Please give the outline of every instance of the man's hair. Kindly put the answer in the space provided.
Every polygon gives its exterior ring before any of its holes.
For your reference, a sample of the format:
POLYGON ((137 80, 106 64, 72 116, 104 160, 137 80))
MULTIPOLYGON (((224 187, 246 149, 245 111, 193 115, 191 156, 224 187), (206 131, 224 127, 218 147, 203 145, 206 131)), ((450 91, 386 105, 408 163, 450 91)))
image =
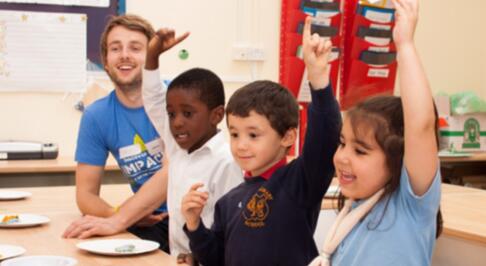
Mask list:
POLYGON ((201 68, 193 68, 184 72, 179 75, 170 83, 168 88, 168 92, 175 89, 179 89, 187 91, 192 91, 198 93, 198 98, 211 110, 219 106, 224 106, 225 100, 224 86, 220 78, 216 74, 209 70, 201 68))
POLYGON ((155 34, 155 30, 148 21, 139 16, 130 14, 125 15, 115 16, 111 17, 106 26, 101 36, 100 45, 100 54, 103 65, 105 65, 106 61, 107 51, 107 38, 112 29, 118 26, 121 26, 129 30, 140 32, 146 36, 149 41, 155 34))
POLYGON ((271 126, 282 138, 290 128, 298 128, 299 112, 299 108, 296 100, 289 90, 274 82, 266 80, 253 82, 237 90, 232 96, 227 104, 226 115, 232 115, 242 117, 248 117, 252 111, 264 116, 268 119, 271 126))

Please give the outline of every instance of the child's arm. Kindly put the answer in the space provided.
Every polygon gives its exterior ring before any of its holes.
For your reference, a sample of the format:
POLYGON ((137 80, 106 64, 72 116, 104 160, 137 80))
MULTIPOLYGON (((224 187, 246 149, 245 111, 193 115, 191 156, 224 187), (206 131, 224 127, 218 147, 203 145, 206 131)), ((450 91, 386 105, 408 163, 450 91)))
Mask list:
POLYGON ((328 60, 331 52, 332 44, 330 40, 320 37, 317 33, 311 34, 311 27, 312 17, 306 17, 303 33, 303 55, 305 64, 307 69, 308 77, 307 76, 313 90, 324 89, 329 85, 329 73, 328 60))
POLYGON ((192 185, 188 193, 183 197, 181 205, 181 211, 186 221, 187 229, 191 232, 196 230, 199 226, 201 220, 200 216, 208 198, 208 192, 202 192, 196 190, 204 186, 202 183, 197 183, 192 185))
POLYGON ((396 22, 393 36, 397 47, 398 55, 398 69, 400 77, 400 92, 403 106, 404 118, 404 162, 410 178, 410 182, 413 190, 416 195, 423 195, 429 188, 436 174, 438 163, 438 151, 436 139, 436 120, 432 96, 426 76, 415 47, 413 37, 417 22, 418 14, 418 0, 393 0, 396 10, 396 22))
POLYGON ((302 154, 294 164, 302 166, 295 169, 300 172, 295 173, 296 176, 303 176, 303 178, 288 179, 293 183, 287 185, 291 189, 290 193, 294 194, 296 200, 309 207, 313 207, 320 202, 332 179, 334 171, 332 158, 338 144, 341 119, 338 104, 333 94, 329 78, 329 71, 328 60, 331 50, 331 42, 320 37, 317 34, 311 35, 311 17, 306 18, 303 34, 303 52, 309 80, 312 89, 311 93, 312 101, 308 108, 307 123, 307 127, 302 154))
POLYGON ((224 246, 223 231, 220 227, 221 219, 219 216, 219 211, 218 204, 215 205, 214 223, 211 230, 206 228, 201 218, 202 211, 207 202, 208 197, 208 193, 197 191, 204 185, 201 183, 197 183, 192 186, 187 194, 183 197, 181 205, 181 211, 186 221, 184 228, 184 230, 190 241, 189 242, 190 248, 194 258, 204 265, 213 265, 215 266, 224 265, 224 246))
POLYGON ((166 91, 163 87, 160 81, 160 75, 158 69, 159 57, 162 53, 176 45, 188 37, 189 33, 188 32, 176 38, 174 30, 164 28, 157 31, 154 37, 149 42, 146 57, 145 68, 143 71, 143 76, 142 95, 145 109, 152 123, 161 137, 162 137, 164 142, 167 142, 166 136, 167 138, 168 127, 166 125, 166 102, 165 95, 166 91))
POLYGON ((180 36, 176 38, 175 36, 175 32, 173 29, 163 28, 157 31, 153 38, 149 41, 146 59, 145 69, 150 70, 154 70, 158 69, 159 65, 159 55, 181 42, 189 36, 189 31, 180 36))

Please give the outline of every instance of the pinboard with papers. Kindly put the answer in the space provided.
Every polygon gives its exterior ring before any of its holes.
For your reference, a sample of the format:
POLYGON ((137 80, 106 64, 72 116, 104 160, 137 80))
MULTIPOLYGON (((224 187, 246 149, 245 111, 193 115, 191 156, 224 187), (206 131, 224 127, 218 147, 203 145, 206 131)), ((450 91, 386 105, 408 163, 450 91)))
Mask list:
POLYGON ((101 35, 107 20, 113 15, 125 13, 125 0, 28 0, 0 0, 0 91, 83 91, 86 87, 86 76, 87 70, 96 70, 101 69, 99 50, 99 43, 101 35))

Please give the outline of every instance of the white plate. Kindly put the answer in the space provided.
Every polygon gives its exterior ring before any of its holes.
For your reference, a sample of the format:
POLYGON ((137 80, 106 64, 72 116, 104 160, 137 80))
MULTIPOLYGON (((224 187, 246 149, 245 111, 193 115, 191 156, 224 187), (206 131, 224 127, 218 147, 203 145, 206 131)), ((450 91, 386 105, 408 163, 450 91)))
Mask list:
POLYGON ((0 200, 14 200, 23 199, 31 196, 32 194, 32 193, 24 191, 6 190, 0 190, 0 200))
POLYGON ((132 255, 144 253, 152 251, 158 249, 159 243, 153 241, 137 239, 107 239, 105 240, 98 240, 86 241, 78 243, 77 246, 80 249, 94 253, 106 255, 114 255, 119 256, 132 255), (129 252, 122 252, 116 251, 116 248, 122 247, 126 245, 133 245, 134 249, 129 252))
POLYGON ((47 223, 51 220, 48 217, 40 215, 32 214, 0 214, 0 228, 9 228, 28 227, 35 226, 47 223), (6 215, 17 215, 19 216, 19 220, 18 222, 7 224, 9 223, 1 223, 1 222, 6 215))
POLYGON ((339 195, 340 189, 338 185, 330 185, 328 189, 325 194, 325 197, 328 198, 338 197, 339 195))
POLYGON ((15 258, 3 261, 0 265, 3 266, 72 266, 77 264, 77 260, 73 258, 69 257, 59 256, 25 256, 23 257, 15 258))
POLYGON ((3 260, 14 257, 24 254, 26 250, 23 247, 11 245, 6 245, 0 244, 0 261, 3 260))

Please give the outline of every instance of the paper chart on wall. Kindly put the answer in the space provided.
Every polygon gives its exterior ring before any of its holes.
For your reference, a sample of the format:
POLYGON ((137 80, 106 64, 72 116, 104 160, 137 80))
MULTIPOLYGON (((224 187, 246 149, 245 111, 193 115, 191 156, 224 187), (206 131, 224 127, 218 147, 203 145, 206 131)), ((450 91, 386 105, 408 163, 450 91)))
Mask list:
POLYGON ((6 11, 0 11, 0 91, 81 91, 85 89, 86 85, 87 31, 87 17, 83 14, 6 11))
POLYGON ((0 0, 0 3, 15 3, 36 4, 44 4, 55 5, 76 6, 82 6, 103 7, 109 7, 110 1, 108 0, 0 0))

